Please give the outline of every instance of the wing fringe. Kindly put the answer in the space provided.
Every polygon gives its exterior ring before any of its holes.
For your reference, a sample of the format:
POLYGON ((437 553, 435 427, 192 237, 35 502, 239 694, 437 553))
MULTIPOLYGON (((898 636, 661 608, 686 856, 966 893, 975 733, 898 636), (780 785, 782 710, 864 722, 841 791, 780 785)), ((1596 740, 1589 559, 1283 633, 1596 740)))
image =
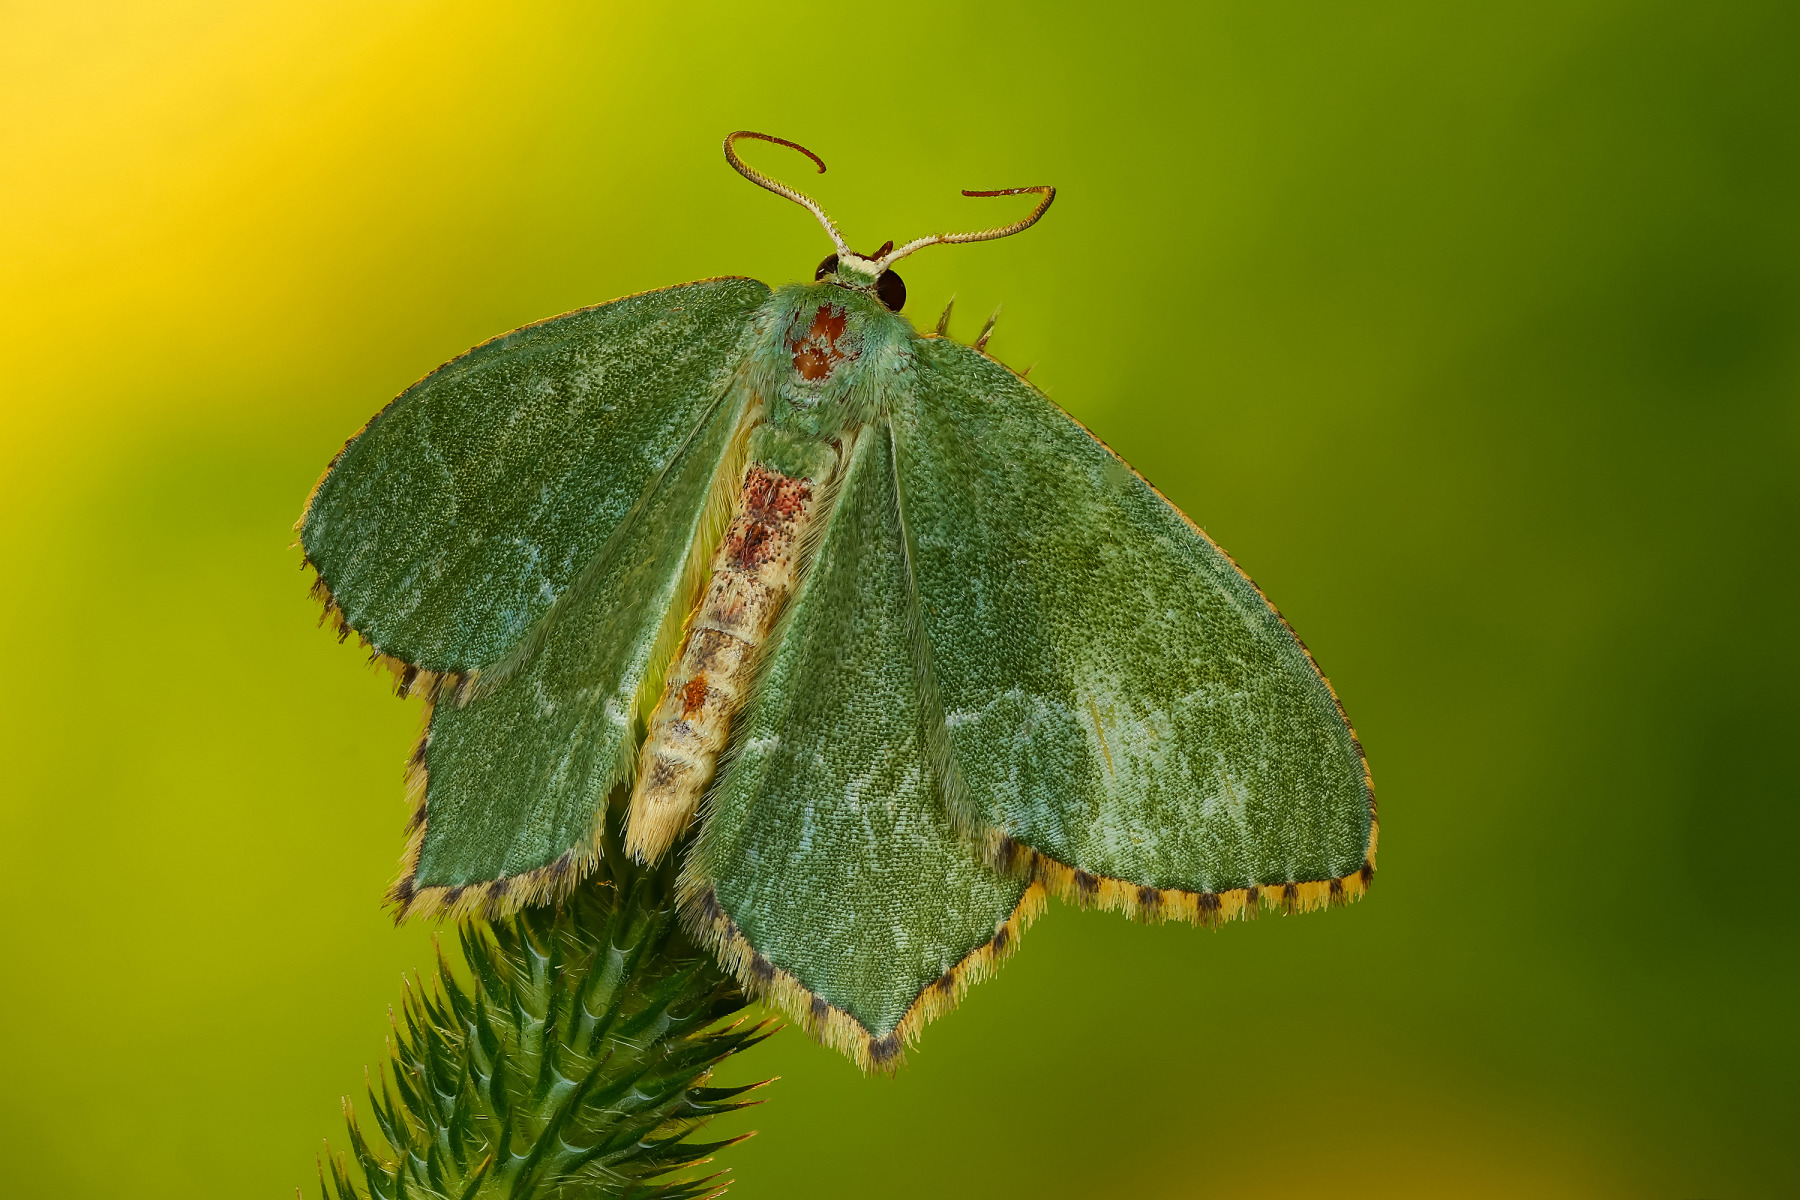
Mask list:
MULTIPOLYGON (((1027 877, 1058 898, 1084 908, 1121 912, 1133 919, 1154 922, 1178 920, 1215 928, 1234 918, 1252 919, 1265 909, 1291 914, 1347 905, 1367 894, 1374 876, 1379 824, 1376 797, 1365 751, 1332 684, 1306 644, 1251 576, 1199 525, 1111 447, 1022 374, 976 347, 984 359, 1004 368, 1138 480, 1238 574, 1276 618, 1328 694, 1348 734, 1362 772, 1370 819, 1370 830, 1362 865, 1348 874, 1321 880, 1275 882, 1216 892, 1154 887, 1099 875, 1070 866, 1016 840, 982 821, 966 792, 948 746, 947 731, 941 734, 942 750, 933 747, 950 816, 959 831, 974 841, 994 869, 1027 877)), ((930 670, 929 650, 922 653, 925 669, 930 670)), ((928 689, 935 696, 935 678, 928 689)), ((902 496, 896 479, 895 496, 902 496)))
POLYGON ((694 939, 714 952, 721 965, 738 980, 747 993, 778 1008, 823 1045, 845 1054, 864 1071, 894 1074, 905 1062, 905 1047, 917 1043, 925 1025, 953 1010, 968 990, 991 976, 1016 949, 1024 932, 1046 907, 1044 888, 1033 882, 1009 916, 997 924, 993 936, 964 955, 951 969, 921 989, 892 1031, 879 1037, 847 1011, 824 1000, 794 976, 759 953, 720 904, 711 883, 683 873, 677 891, 684 923, 694 939))
MULTIPOLYGON (((1013 951, 1026 928, 1045 910, 1044 889, 1030 885, 1010 914, 996 925, 993 936, 964 955, 952 969, 920 990, 892 1031, 879 1037, 846 1010, 831 1004, 758 952, 718 900, 713 882, 698 875, 693 858, 687 857, 679 878, 677 894, 686 928, 695 940, 708 948, 750 994, 778 1008, 821 1043, 850 1057, 863 1071, 893 1074, 904 1064, 905 1046, 916 1043, 925 1025, 952 1010, 969 988, 989 977, 1013 951)), ((838 470, 822 486, 819 499, 820 518, 812 522, 795 553, 805 577, 837 511, 841 492, 856 455, 871 452, 873 425, 846 448, 838 470)), ((749 723, 737 721, 694 824, 702 826, 711 813, 721 783, 741 751, 749 723)), ((760 650, 752 676, 759 681, 774 648, 783 643, 797 609, 791 603, 760 650)))
POLYGON ((1121 912, 1129 918, 1148 923, 1180 921, 1215 929, 1234 919, 1253 919, 1266 909, 1288 915, 1351 904, 1367 893, 1373 881, 1378 825, 1373 818, 1364 863, 1354 872, 1321 880, 1279 882, 1211 892, 1149 886, 1095 874, 1068 865, 997 831, 990 831, 980 847, 991 866, 1000 872, 1029 878, 1034 886, 1078 907, 1121 912))
POLYGON ((599 812, 589 833, 574 847, 545 867, 475 884, 418 886, 415 882, 427 829, 428 750, 433 713, 440 702, 462 703, 469 696, 477 678, 477 672, 436 672, 423 669, 383 652, 351 626, 317 567, 307 558, 302 566, 313 567, 315 578, 309 593, 323 605, 318 623, 331 626, 342 643, 354 635, 367 652, 371 664, 392 673, 396 694, 403 698, 419 693, 424 696, 421 730, 407 761, 404 789, 408 811, 405 842, 396 879, 386 891, 385 902, 393 908, 396 924, 412 916, 498 919, 527 906, 561 902, 599 863, 603 851, 605 807, 599 812))
POLYGON ((322 606, 318 622, 321 627, 330 625, 340 645, 353 636, 367 655, 370 665, 386 670, 393 676, 396 695, 403 698, 422 691, 434 695, 448 691, 460 697, 466 696, 479 675, 479 670, 439 672, 420 667, 379 649, 364 633, 353 626, 317 566, 310 557, 303 555, 301 568, 313 570, 314 579, 308 594, 322 606))
MULTIPOLYGON (((559 903, 598 866, 604 852, 607 805, 600 806, 586 836, 550 864, 514 875, 465 885, 417 885, 416 878, 427 830, 428 752, 432 719, 438 702, 467 703, 482 682, 482 670, 431 671, 384 652, 353 625, 299 537, 321 486, 353 443, 400 397, 396 397, 344 443, 315 483, 294 529, 304 568, 314 573, 309 595, 321 604, 320 626, 330 625, 341 644, 354 635, 371 663, 391 673, 397 696, 424 695, 421 730, 407 761, 404 789, 409 814, 398 874, 384 895, 397 924, 412 916, 497 920, 525 907, 559 903)), ((736 491, 734 476, 742 473, 749 433, 762 410, 752 397, 741 414, 721 467, 711 486, 678 591, 681 600, 664 616, 634 708, 640 723, 660 693, 662 678, 710 573, 711 554, 730 519, 736 491)), ((523 330, 662 289, 652 289, 530 323, 485 341, 450 362, 523 330)), ((622 754, 623 778, 609 783, 607 794, 622 781, 628 786, 637 764, 634 752, 622 754)), ((724 384, 715 405, 725 403, 742 384, 741 368, 724 384)), ((741 277, 727 276, 676 286, 683 287, 741 277)), ((641 727, 631 738, 641 740, 641 727)))
POLYGON ((586 835, 550 864, 513 875, 469 884, 417 886, 416 879, 427 830, 428 752, 432 719, 437 703, 447 699, 455 703, 460 693, 434 688, 426 692, 420 733, 406 766, 405 795, 409 810, 406 840, 397 877, 384 896, 398 924, 411 917, 498 920, 526 907, 561 903, 599 864, 604 854, 608 804, 601 804, 586 835))

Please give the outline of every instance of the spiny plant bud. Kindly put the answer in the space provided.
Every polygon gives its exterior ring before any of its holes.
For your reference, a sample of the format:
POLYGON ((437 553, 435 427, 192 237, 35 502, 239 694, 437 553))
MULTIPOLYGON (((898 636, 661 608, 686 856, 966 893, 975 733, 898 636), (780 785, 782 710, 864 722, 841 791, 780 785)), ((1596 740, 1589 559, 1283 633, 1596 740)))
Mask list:
POLYGON ((669 870, 646 871, 613 857, 557 908, 528 909, 493 925, 468 920, 458 930, 463 970, 452 969, 440 950, 435 980, 408 986, 380 1078, 369 1086, 369 1102, 379 1140, 364 1131, 345 1100, 351 1150, 320 1162, 321 1192, 330 1200, 498 1200, 548 1200, 624 1196, 695 1200, 724 1191, 722 1175, 669 1179, 738 1139, 710 1142, 689 1140, 711 1117, 755 1103, 740 1098, 755 1087, 704 1087, 715 1065, 772 1033, 772 1024, 720 1023, 746 1006, 744 994, 679 928, 669 870))

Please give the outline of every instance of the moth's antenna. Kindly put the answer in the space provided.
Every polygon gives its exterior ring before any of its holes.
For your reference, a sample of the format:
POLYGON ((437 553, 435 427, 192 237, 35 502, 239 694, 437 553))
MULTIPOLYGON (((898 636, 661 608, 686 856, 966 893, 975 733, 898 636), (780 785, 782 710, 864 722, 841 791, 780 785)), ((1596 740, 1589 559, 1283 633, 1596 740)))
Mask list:
POLYGON ((1047 185, 983 191, 962 190, 964 197, 993 197, 1037 193, 1043 197, 1034 210, 1024 218, 1007 225, 990 229, 965 233, 928 235, 903 245, 880 258, 875 265, 883 270, 899 260, 927 246, 942 243, 963 243, 998 239, 1021 232, 1035 224, 1046 212, 1055 198, 1055 188, 1047 185))
MULTIPOLYGON (((817 164, 819 174, 826 172, 826 166, 822 159, 807 148, 795 142, 755 131, 739 130, 729 134, 724 138, 723 149, 725 156, 732 167, 753 183, 805 207, 818 219, 830 237, 839 254, 843 256, 854 256, 835 225, 817 202, 807 195, 748 166, 735 151, 734 144, 738 139, 749 138, 766 141, 793 149, 805 155, 817 164)), ((1005 236, 1002 232, 990 236, 1005 236)), ((1036 214, 1025 224, 1036 219, 1036 214)))

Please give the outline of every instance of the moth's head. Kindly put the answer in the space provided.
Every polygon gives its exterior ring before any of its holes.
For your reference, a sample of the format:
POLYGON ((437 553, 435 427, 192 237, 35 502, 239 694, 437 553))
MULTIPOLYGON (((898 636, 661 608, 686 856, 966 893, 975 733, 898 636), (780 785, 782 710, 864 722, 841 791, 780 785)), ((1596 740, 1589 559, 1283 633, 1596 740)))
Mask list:
POLYGON ((811 211, 823 226, 837 249, 818 266, 814 279, 875 296, 890 312, 899 312, 905 304, 906 288, 898 274, 891 269, 893 263, 931 244, 993 240, 1023 231, 1041 218, 1054 200, 1055 188, 1043 185, 987 191, 962 191, 966 197, 988 197, 1035 193, 1043 197, 1029 215, 1008 225, 968 233, 927 235, 896 248, 891 239, 871 256, 853 253, 837 228, 816 201, 797 190, 747 166, 738 155, 733 144, 744 137, 765 141, 795 149, 812 160, 821 174, 827 169, 822 159, 799 144, 766 134, 740 130, 725 136, 723 151, 732 167, 758 185, 799 204, 811 211))
POLYGON ((892 250, 894 243, 890 240, 871 256, 833 253, 821 262, 815 272, 815 281, 826 282, 875 296, 891 312, 899 313, 903 308, 906 298, 905 284, 898 273, 881 265, 881 258, 892 250))

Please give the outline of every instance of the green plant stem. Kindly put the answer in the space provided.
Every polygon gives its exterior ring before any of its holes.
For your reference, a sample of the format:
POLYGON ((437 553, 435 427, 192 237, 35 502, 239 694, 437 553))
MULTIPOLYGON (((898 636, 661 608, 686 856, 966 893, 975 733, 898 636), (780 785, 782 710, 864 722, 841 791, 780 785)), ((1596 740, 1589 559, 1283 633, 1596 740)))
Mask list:
POLYGON ((754 1087, 704 1087, 714 1066, 772 1033, 771 1023, 721 1022, 747 1006, 742 992, 682 931, 675 909, 670 867, 648 871, 613 856, 559 907, 528 910, 502 921, 465 923, 458 929, 463 971, 454 971, 440 949, 434 982, 408 984, 383 1070, 368 1090, 376 1137, 364 1129, 345 1100, 351 1150, 320 1162, 321 1191, 337 1200, 476 1200, 567 1200, 628 1195, 679 1200, 718 1195, 723 1175, 671 1178, 740 1138, 708 1143, 689 1140, 709 1118, 755 1103, 740 1098, 754 1087))

